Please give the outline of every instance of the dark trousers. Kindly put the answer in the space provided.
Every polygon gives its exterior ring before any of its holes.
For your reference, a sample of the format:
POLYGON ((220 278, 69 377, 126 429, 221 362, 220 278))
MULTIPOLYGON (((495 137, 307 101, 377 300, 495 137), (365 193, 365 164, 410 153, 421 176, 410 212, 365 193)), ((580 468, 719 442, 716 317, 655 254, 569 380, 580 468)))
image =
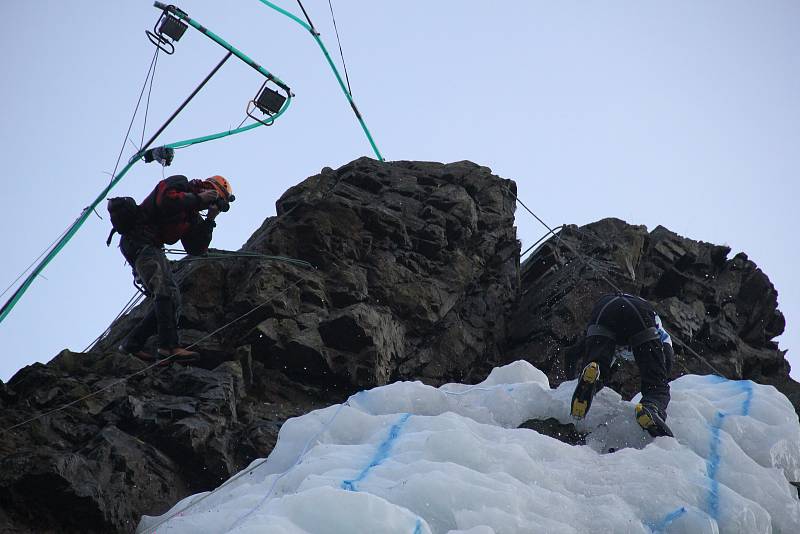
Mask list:
MULTIPOLYGON (((665 351, 663 345, 659 340, 644 343, 632 349, 635 360, 640 372, 641 384, 642 402, 654 405, 665 413, 670 400, 669 375, 673 364, 670 351, 665 351)), ((586 341, 586 363, 594 361, 600 365, 601 379, 610 379, 613 373, 612 362, 616 348, 616 342, 610 338, 599 336, 589 336, 586 341)))
POLYGON ((149 336, 158 332, 158 348, 169 349, 176 348, 179 344, 177 326, 181 303, 179 289, 173 277, 169 262, 162 247, 140 243, 124 236, 120 245, 124 256, 133 267, 136 276, 146 289, 148 297, 152 298, 152 306, 146 315, 128 335, 124 342, 125 349, 133 352, 141 350, 149 336))

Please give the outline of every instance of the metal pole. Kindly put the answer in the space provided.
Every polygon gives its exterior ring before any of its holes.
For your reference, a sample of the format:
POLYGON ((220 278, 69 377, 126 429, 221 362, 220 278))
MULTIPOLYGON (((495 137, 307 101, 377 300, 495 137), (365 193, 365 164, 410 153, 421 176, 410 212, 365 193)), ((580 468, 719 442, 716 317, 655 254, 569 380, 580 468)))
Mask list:
POLYGON ((167 127, 215 74, 229 58, 233 53, 229 51, 214 68, 175 111, 147 142, 136 155, 134 158, 141 157, 143 154, 155 140, 167 127))

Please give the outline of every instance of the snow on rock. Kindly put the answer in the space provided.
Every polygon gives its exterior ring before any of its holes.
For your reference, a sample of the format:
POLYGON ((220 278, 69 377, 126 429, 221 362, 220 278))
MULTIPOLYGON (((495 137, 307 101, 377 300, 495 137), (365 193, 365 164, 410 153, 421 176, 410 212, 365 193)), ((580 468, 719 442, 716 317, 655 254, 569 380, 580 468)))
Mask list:
POLYGON ((667 420, 677 438, 649 438, 634 421, 634 405, 607 388, 598 393, 588 417, 575 426, 589 435, 585 446, 573 446, 518 426, 527 420, 554 417, 566 424, 574 380, 551 390, 546 375, 526 362, 520 361, 495 370, 479 385, 448 384, 436 389, 418 382, 400 382, 357 393, 346 402, 286 421, 271 456, 256 462, 212 492, 186 497, 162 517, 143 516, 137 533, 231 532, 236 533, 447 533, 454 534, 606 532, 645 533, 800 532, 800 501, 789 480, 800 480, 800 425, 790 402, 773 387, 712 376, 686 375, 672 382, 672 397, 667 420))

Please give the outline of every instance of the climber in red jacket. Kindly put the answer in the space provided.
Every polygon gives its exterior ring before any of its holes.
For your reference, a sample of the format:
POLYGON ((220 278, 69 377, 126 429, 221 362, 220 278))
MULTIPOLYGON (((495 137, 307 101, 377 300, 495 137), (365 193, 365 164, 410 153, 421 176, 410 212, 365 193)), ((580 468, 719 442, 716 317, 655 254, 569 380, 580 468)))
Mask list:
POLYGON ((146 360, 169 358, 175 360, 195 358, 199 354, 179 347, 177 324, 180 313, 180 291, 173 278, 169 262, 164 251, 164 244, 173 244, 180 240, 187 253, 193 255, 205 254, 210 243, 217 214, 229 210, 229 203, 235 199, 229 182, 223 176, 213 176, 204 180, 195 179, 190 181, 185 176, 175 175, 160 181, 153 190, 138 206, 135 225, 123 234, 119 245, 124 256, 133 269, 135 279, 143 285, 147 296, 153 299, 153 305, 150 311, 126 337, 119 347, 120 352, 129 353, 146 360), (147 338, 156 331, 158 335, 158 343, 154 354, 142 350, 147 338), (199 213, 204 210, 208 210, 205 219, 199 213))

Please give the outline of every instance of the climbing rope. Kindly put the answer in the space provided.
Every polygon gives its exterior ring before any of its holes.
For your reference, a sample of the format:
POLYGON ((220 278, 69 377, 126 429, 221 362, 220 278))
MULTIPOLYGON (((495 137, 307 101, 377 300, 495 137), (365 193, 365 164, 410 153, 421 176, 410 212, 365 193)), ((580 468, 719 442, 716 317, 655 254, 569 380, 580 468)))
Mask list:
POLYGON ((331 15, 339 49, 343 67, 345 73, 345 77, 347 84, 348 92, 352 97, 352 92, 349 80, 348 72, 346 67, 346 63, 344 57, 340 38, 336 22, 331 0, 328 0, 331 15))
POLYGON ((57 237, 29 264, 17 277, 13 282, 11 282, 1 294, 0 292, 0 298, 4 295, 37 263, 47 252, 51 250, 54 245, 60 240, 61 240, 71 227, 69 224, 62 233, 57 237))
POLYGON ((155 76, 158 60, 158 53, 160 52, 160 48, 156 47, 155 58, 152 75, 150 81, 143 120, 141 142, 140 140, 139 150, 141 150, 144 145, 144 141, 146 130, 151 97, 155 76))
MULTIPOLYGON (((518 203, 548 230, 547 235, 551 235, 556 238, 558 245, 562 245, 568 250, 582 263, 591 269, 617 293, 623 293, 623 291, 612 281, 607 277, 592 263, 588 259, 585 255, 568 243, 562 240, 560 236, 560 232, 556 233, 554 229, 549 226, 524 203, 517 196, 511 189, 506 186, 507 191, 513 196, 518 203)), ((704 364, 716 374, 720 376, 725 376, 705 358, 684 342, 675 334, 670 334, 671 338, 675 341, 704 364)))
POLYGON ((187 256, 180 261, 182 262, 213 261, 221 259, 229 259, 244 258, 283 262, 302 267, 312 269, 317 269, 313 264, 304 260, 284 256, 274 255, 268 255, 246 251, 233 252, 229 251, 222 251, 208 252, 201 256, 195 256, 188 254, 185 250, 167 248, 164 253, 187 256))
POLYGON ((111 330, 114 325, 120 318, 128 313, 141 302, 145 295, 137 288, 137 290, 122 309, 103 332, 85 347, 81 352, 84 353, 89 352, 100 340, 104 339, 111 330))
MULTIPOLYGON (((156 48, 145 79, 138 97, 137 102, 124 138, 113 170, 111 174, 112 180, 116 174, 125 146, 129 139, 130 133, 136 117, 145 89, 147 88, 148 80, 151 80, 151 89, 152 87, 152 80, 155 76, 155 69, 160 48, 156 48)), ((149 103, 150 97, 148 93, 148 102, 147 106, 149 110, 149 103)), ((145 126, 147 113, 145 111, 145 126)), ((144 133, 144 126, 143 128, 143 135, 144 133)))
MULTIPOLYGON (((551 235, 551 231, 548 231, 523 252, 519 255, 521 259, 523 257, 545 239, 551 235)), ((553 231, 560 230, 565 225, 559 225, 553 229, 553 231)))

